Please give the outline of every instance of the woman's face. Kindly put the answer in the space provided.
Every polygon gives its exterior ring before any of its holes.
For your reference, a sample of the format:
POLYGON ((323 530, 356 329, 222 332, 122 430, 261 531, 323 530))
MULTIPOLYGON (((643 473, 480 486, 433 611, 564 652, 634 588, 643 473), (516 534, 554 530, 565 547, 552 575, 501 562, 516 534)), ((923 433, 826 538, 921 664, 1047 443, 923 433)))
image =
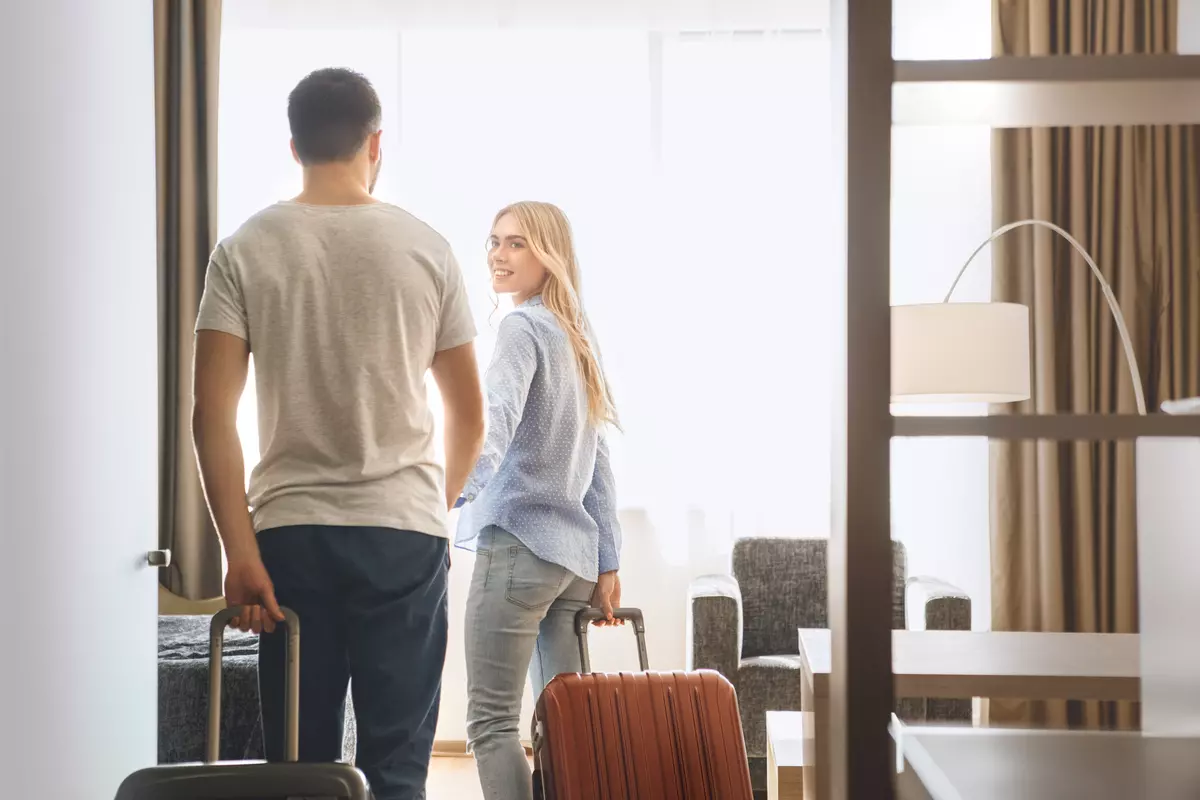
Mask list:
POLYGON ((547 278, 547 271, 530 250, 527 241, 513 214, 504 214, 495 224, 488 241, 488 264, 491 272, 493 289, 496 293, 513 295, 514 301, 519 305, 540 292, 547 278))

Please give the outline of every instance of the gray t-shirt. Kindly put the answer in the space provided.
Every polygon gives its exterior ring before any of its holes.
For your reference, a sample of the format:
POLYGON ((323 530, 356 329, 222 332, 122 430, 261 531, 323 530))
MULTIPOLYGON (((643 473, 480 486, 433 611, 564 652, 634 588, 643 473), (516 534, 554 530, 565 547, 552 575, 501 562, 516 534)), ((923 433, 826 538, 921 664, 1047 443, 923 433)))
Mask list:
POLYGON ((447 536, 443 468, 436 458, 434 421, 427 401, 426 378, 436 352, 472 342, 476 332, 459 267, 446 240, 407 212, 388 204, 331 207, 284 202, 260 212, 214 249, 195 327, 229 333, 247 340, 254 360, 261 460, 250 476, 248 499, 256 531, 291 525, 376 526, 447 536))

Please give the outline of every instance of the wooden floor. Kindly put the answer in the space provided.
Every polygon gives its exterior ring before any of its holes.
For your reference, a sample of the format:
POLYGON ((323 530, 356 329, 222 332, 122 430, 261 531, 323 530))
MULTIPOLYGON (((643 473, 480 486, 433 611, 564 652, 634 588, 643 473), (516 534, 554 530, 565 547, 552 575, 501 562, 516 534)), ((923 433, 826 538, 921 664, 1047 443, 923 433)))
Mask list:
POLYGON ((473 757, 467 756, 436 756, 432 759, 427 787, 427 800, 483 800, 473 757))
MULTIPOLYGON (((427 788, 427 800, 482 800, 482 794, 473 758, 462 756, 436 756, 432 759, 427 788)), ((760 792, 755 794, 756 800, 765 800, 766 792, 760 792)))

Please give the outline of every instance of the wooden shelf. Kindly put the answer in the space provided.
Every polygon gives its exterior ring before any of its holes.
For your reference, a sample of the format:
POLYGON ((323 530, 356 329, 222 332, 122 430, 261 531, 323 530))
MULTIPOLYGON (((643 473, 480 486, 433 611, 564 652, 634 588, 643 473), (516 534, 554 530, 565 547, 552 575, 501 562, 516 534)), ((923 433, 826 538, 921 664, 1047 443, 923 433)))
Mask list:
POLYGON ((963 82, 1040 83, 1171 82, 1200 80, 1200 55, 1127 55, 1123 56, 1074 56, 1008 57, 968 60, 900 61, 894 62, 894 83, 959 83, 963 82))
POLYGON ((903 438, 928 437, 983 437, 1002 440, 1104 441, 1133 439, 1141 437, 1200 437, 1200 415, 1180 415, 1153 414, 1145 416, 1133 415, 1022 415, 941 417, 921 416, 893 416, 893 436, 903 438))
POLYGON ((1067 56, 987 59, 959 61, 899 61, 894 63, 893 96, 893 122, 897 125, 983 125, 996 128, 1088 125, 1200 124, 1200 56, 1163 55, 1159 56, 1067 56))

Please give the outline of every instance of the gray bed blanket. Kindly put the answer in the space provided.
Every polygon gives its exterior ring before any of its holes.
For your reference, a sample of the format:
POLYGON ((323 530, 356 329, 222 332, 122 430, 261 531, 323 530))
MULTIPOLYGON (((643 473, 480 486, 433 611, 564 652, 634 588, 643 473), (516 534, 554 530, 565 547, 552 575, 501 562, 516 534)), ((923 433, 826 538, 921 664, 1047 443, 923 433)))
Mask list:
MULTIPOLYGON (((202 761, 206 741, 210 616, 159 616, 158 657, 158 761, 162 764, 202 761)), ((228 629, 224 637, 221 736, 220 756, 222 760, 263 759, 263 750, 257 679, 257 636, 228 629)), ((343 759, 352 763, 356 741, 353 709, 348 697, 343 752, 343 759)))

